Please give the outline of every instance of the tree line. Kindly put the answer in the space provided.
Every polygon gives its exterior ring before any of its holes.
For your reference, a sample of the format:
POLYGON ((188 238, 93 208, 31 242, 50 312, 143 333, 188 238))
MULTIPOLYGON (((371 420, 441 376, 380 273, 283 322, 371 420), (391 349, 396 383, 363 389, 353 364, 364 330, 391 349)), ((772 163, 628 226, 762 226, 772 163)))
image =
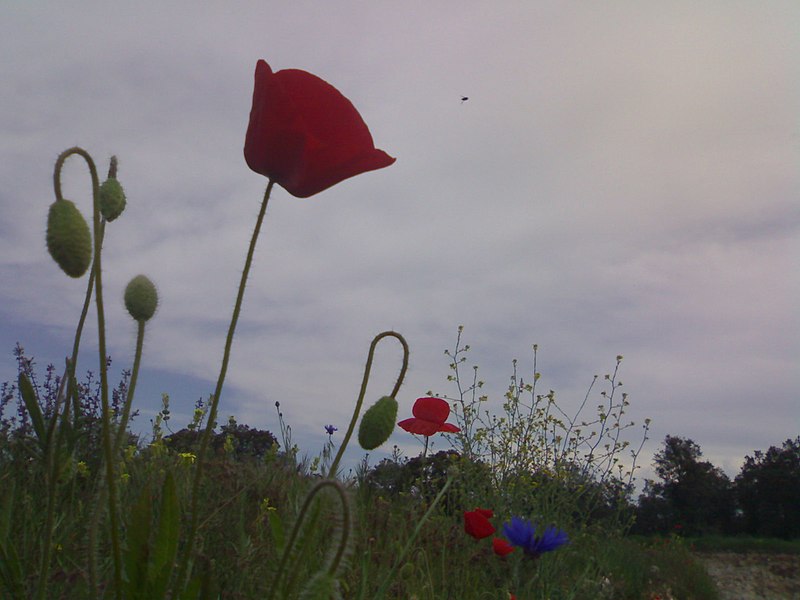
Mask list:
POLYGON ((647 480, 643 493, 639 496, 633 533, 658 534, 677 533, 694 536, 709 534, 746 534, 761 537, 792 539, 800 538, 800 436, 793 440, 788 438, 780 447, 772 446, 765 452, 756 450, 752 456, 747 455, 738 475, 732 480, 719 468, 704 459, 700 446, 690 439, 667 435, 663 447, 654 457, 654 467, 659 480, 647 480))

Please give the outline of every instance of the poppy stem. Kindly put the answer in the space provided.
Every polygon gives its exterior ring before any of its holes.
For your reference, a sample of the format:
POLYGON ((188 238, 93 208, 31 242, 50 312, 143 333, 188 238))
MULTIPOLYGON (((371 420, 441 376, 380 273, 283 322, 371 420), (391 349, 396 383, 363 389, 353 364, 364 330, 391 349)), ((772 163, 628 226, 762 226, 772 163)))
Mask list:
POLYGON ((351 526, 351 514, 349 501, 342 485, 337 480, 327 479, 317 483, 307 494, 282 555, 281 561, 275 578, 271 583, 271 590, 268 600, 274 598, 283 575, 293 548, 296 543, 312 502, 318 493, 327 487, 332 487, 340 501, 342 509, 342 523, 337 550, 327 566, 321 570, 334 577, 338 571, 347 549, 351 526))
POLYGON ((329 479, 336 477, 338 466, 355 428, 364 398, 371 370, 375 349, 379 341, 386 337, 394 337, 400 342, 403 348, 403 362, 400 373, 390 396, 394 399, 402 384, 407 370, 409 358, 409 349, 406 341, 401 334, 393 331, 386 331, 376 335, 370 346, 367 360, 365 366, 365 370, 359 395, 351 421, 337 454, 329 470, 328 475, 329 479))
MULTIPOLYGON (((88 283, 82 310, 75 333, 71 358, 67 360, 67 366, 65 378, 67 382, 65 404, 61 419, 68 420, 70 407, 69 402, 73 402, 73 425, 76 430, 79 426, 78 419, 80 415, 80 404, 75 375, 79 350, 83 329, 91 303, 93 295, 95 278, 95 270, 93 266, 89 271, 88 283)), ((61 173, 66 159, 73 154, 78 154, 86 160, 91 174, 92 168, 91 157, 80 148, 74 147, 61 153, 57 160, 54 172, 54 190, 57 202, 63 200, 61 181, 61 173)), ((95 246, 102 249, 106 219, 100 218, 99 230, 96 234, 95 246)), ((91 557, 88 562, 89 579, 92 590, 96 590, 96 571, 93 567, 93 562, 91 557)), ((94 513, 92 521, 97 524, 101 513, 99 509, 94 513)), ((56 441, 56 452, 60 448, 61 428, 56 441)), ((89 555, 94 557, 94 547, 90 541, 89 555)), ((46 577, 49 566, 41 570, 40 575, 46 577)), ((110 176, 112 167, 117 168, 113 160, 108 170, 110 176)), ((51 543, 47 542, 44 548, 49 549, 51 543)), ((50 532, 50 526, 46 525, 45 531, 50 532)), ((55 408, 54 415, 58 414, 58 408, 55 408)), ((57 465, 53 464, 51 468, 55 469, 57 465)), ((99 507, 103 502, 98 502, 99 507)))
MULTIPOLYGON (((122 596, 122 565, 120 539, 121 526, 117 506, 116 482, 114 473, 115 465, 112 453, 111 426, 108 387, 105 318, 102 279, 101 254, 104 224, 99 205, 99 192, 100 184, 95 163, 87 151, 79 147, 72 147, 62 152, 57 159, 54 171, 54 190, 57 201, 63 201, 61 185, 61 173, 65 160, 72 155, 78 155, 85 161, 89 170, 92 184, 93 232, 93 254, 92 273, 94 277, 94 292, 97 317, 102 417, 102 430, 101 439, 106 481, 108 488, 108 506, 110 522, 111 551, 113 562, 114 595, 119 600, 122 596)), ((52 530, 52 515, 48 514, 46 528, 44 549, 40 568, 37 598, 44 598, 46 583, 50 566, 50 553, 52 530)), ((91 295, 91 282, 87 293, 91 295)), ((75 336, 80 339, 80 331, 75 336)))
POLYGON ((256 244, 274 183, 271 179, 266 189, 251 239, 241 279, 224 350, 222 363, 215 391, 211 399, 207 417, 207 424, 202 436, 192 484, 190 523, 184 557, 180 565, 177 586, 180 591, 185 582, 185 578, 189 575, 199 518, 198 511, 199 488, 206 461, 206 454, 212 432, 215 426, 219 401, 227 370, 234 336, 243 300, 247 280, 252 263, 256 244))

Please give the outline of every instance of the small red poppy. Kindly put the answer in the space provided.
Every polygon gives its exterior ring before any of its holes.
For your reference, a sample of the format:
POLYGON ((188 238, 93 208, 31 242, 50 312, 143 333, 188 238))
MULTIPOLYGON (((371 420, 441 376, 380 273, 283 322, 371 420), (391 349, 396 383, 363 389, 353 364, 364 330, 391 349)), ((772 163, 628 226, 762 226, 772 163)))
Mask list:
POLYGON ((509 554, 515 550, 515 547, 511 545, 508 541, 502 538, 493 538, 492 544, 494 553, 499 556, 503 557, 509 554))
POLYGON ((492 525, 489 520, 493 515, 492 510, 476 508, 474 511, 464 511, 464 524, 465 532, 476 539, 482 539, 491 536, 496 530, 492 525))
POLYGON ((376 148, 368 128, 352 103, 335 88, 315 75, 301 70, 290 69, 274 72, 263 59, 256 64, 253 100, 244 148, 245 161, 252 170, 269 178, 297 197, 309 197, 350 177, 391 165, 396 159, 376 148))
POLYGON ((399 426, 410 433, 427 436, 440 432, 456 433, 461 430, 456 426, 445 422, 449 416, 450 410, 449 404, 444 399, 429 397, 423 397, 416 400, 412 409, 413 418, 406 419, 398 423, 399 426))

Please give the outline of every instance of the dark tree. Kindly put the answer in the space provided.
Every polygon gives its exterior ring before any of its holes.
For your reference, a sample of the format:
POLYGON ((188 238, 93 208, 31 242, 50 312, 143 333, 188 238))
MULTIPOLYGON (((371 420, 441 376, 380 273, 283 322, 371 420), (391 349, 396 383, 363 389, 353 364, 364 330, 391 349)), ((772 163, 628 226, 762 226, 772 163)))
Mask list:
POLYGON ((742 518, 742 525, 745 532, 754 535, 791 539, 800 537, 800 435, 795 440, 787 439, 780 448, 770 447, 766 453, 755 451, 753 456, 746 456, 744 465, 735 480, 735 490, 742 518))
POLYGON ((664 448, 654 456, 654 466, 660 482, 647 481, 644 493, 640 496, 636 530, 645 533, 680 531, 688 535, 729 532, 732 525, 734 509, 732 486, 728 477, 717 467, 702 459, 701 447, 689 439, 668 435, 664 442, 664 448))

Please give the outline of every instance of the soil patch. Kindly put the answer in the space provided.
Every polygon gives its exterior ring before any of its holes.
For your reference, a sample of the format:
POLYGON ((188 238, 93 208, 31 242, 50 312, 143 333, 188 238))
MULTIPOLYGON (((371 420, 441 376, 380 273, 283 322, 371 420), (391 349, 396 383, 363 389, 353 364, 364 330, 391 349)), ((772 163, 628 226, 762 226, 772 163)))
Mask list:
POLYGON ((800 600, 800 555, 748 553, 698 553, 694 555, 706 569, 718 588, 721 600, 800 600))

